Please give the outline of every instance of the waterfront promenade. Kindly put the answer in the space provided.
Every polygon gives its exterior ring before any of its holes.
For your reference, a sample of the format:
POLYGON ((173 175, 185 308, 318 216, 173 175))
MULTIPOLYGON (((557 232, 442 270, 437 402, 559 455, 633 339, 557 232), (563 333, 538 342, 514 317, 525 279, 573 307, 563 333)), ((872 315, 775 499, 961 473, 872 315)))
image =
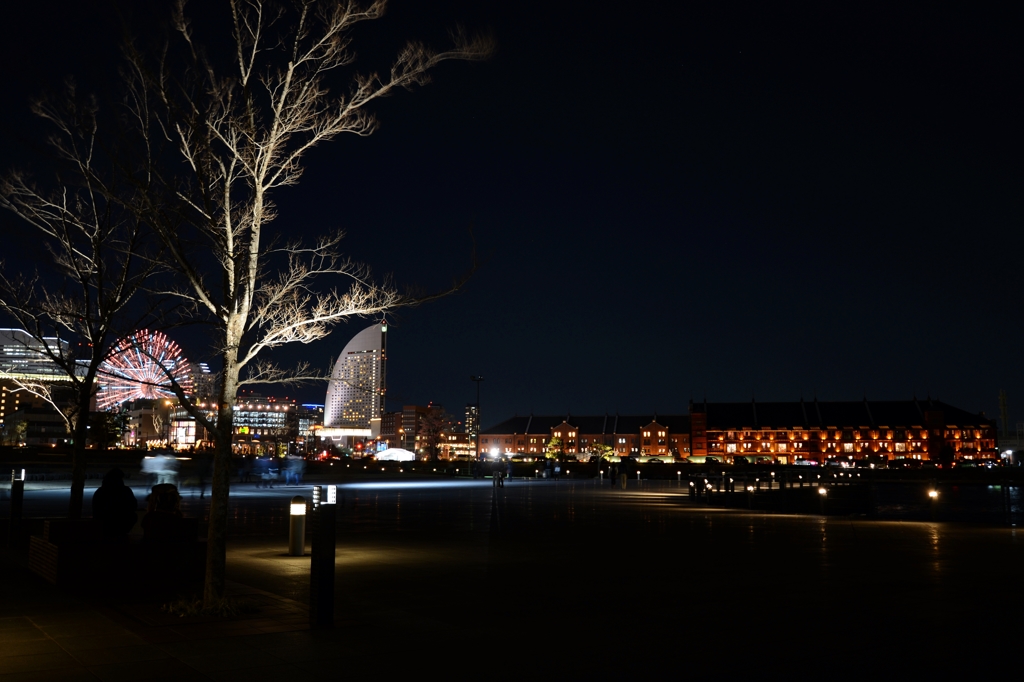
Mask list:
MULTIPOLYGON (((649 481, 617 491, 591 480, 511 481, 502 489, 467 479, 402 480, 390 477, 346 483, 340 490, 335 630, 314 632, 305 625, 309 558, 287 557, 287 500, 310 489, 234 487, 227 568, 235 591, 258 605, 255 613, 229 620, 177 621, 161 616, 158 606, 134 603, 130 595, 69 595, 26 573, 16 551, 4 553, 2 581, 9 595, 0 605, 0 639, 0 674, 17 679, 274 679, 300 674, 442 674, 510 678, 544 671, 575 676, 651 678, 665 674, 717 674, 736 678, 780 668, 801 679, 830 666, 829 677, 861 676, 888 669, 916 675, 1001 660, 1014 652, 1024 594, 1018 578, 1024 568, 1024 540, 1016 528, 952 523, 883 521, 804 514, 777 515, 694 504, 678 482, 649 481)), ((28 491, 26 514, 59 513, 63 491, 28 491)), ((206 501, 185 492, 185 513, 201 515, 206 501)))

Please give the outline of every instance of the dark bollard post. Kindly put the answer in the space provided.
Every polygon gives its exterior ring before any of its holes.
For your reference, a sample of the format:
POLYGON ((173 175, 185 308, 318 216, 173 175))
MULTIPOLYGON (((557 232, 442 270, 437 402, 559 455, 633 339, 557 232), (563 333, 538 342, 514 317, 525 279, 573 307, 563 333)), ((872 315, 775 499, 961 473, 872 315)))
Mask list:
POLYGON ((310 626, 320 628, 334 628, 334 594, 336 549, 337 485, 315 486, 313 490, 313 524, 310 578, 310 626))
POLYGON ((20 521, 23 515, 25 475, 25 470, 21 469, 21 478, 16 478, 16 471, 12 469, 11 476, 11 495, 10 518, 12 525, 20 521))
POLYGON ((696 487, 693 480, 689 480, 689 497, 691 498, 695 498, 696 496, 696 487))
POLYGON ((16 471, 12 469, 11 478, 10 511, 10 518, 8 530, 8 546, 12 548, 16 546, 17 542, 16 538, 20 537, 20 523, 23 515, 25 475, 25 470, 21 469, 21 479, 17 478, 16 471))

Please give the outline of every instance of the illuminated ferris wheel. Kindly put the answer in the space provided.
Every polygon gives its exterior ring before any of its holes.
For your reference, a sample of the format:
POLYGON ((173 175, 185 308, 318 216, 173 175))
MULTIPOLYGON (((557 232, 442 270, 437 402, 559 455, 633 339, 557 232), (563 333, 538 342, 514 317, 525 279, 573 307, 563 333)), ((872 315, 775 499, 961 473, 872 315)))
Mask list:
POLYGON ((162 333, 141 330, 118 341, 108 357, 99 368, 98 381, 100 388, 97 398, 97 407, 102 410, 108 410, 126 401, 136 399, 152 399, 175 396, 170 389, 169 375, 189 394, 192 386, 190 368, 179 347, 162 333))

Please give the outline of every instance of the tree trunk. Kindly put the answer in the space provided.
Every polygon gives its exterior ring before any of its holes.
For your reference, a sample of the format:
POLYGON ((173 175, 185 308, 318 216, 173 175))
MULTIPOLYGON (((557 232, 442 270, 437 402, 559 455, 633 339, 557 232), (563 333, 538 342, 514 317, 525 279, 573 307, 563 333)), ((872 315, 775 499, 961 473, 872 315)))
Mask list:
POLYGON ((230 465, 232 453, 233 411, 238 385, 238 366, 232 362, 225 367, 217 420, 217 426, 214 434, 215 446, 211 492, 211 502, 207 541, 207 550, 204 589, 204 606, 211 607, 224 597, 226 569, 226 531, 228 512, 230 465))
POLYGON ((95 372, 90 371, 79 388, 77 414, 72 435, 72 478, 68 514, 68 519, 78 519, 82 517, 84 502, 84 490, 87 461, 87 439, 93 382, 95 378, 95 372))

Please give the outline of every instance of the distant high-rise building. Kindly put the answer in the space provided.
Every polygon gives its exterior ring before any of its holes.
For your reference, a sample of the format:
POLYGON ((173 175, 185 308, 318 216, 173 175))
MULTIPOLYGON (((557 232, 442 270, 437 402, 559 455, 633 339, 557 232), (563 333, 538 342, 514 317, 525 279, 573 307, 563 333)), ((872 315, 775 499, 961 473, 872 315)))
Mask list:
POLYGON ((345 346, 334 367, 325 400, 323 437, 357 436, 374 437, 380 433, 380 422, 384 409, 386 366, 386 324, 375 324, 360 332, 345 346))
MULTIPOLYGON (((25 388, 25 383, 41 383, 49 386, 49 399, 61 405, 74 405, 75 395, 65 369, 51 359, 53 355, 69 360, 71 351, 68 342, 55 337, 37 339, 22 329, 0 328, 0 427, 7 427, 2 439, 13 444, 15 441, 30 444, 61 444, 67 441, 66 423, 51 403, 25 388), (18 423, 22 424, 22 435, 15 437, 12 430, 18 423)), ((79 376, 84 375, 84 368, 76 363, 75 370, 79 376)))
POLYGON ((0 374, 13 378, 40 381, 57 381, 67 379, 67 374, 47 355, 47 350, 59 356, 68 357, 69 343, 56 337, 46 337, 39 341, 22 329, 2 328, 0 332, 0 374))
POLYGON ((298 411, 298 435, 308 441, 316 437, 319 430, 323 427, 324 405, 307 403, 299 406, 298 411))
POLYGON ((469 435, 471 439, 475 439, 479 434, 479 417, 478 406, 475 404, 467 404, 465 408, 465 422, 464 431, 469 435))

